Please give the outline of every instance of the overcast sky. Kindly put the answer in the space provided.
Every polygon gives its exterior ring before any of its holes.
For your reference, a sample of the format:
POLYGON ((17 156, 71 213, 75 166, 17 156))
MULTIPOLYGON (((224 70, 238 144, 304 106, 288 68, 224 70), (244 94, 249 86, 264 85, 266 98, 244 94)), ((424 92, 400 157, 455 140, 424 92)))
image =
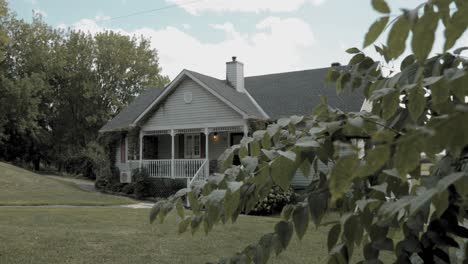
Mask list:
MULTIPOLYGON (((360 47, 368 27, 380 15, 372 9, 368 0, 202 0, 63 0, 9 0, 10 8, 20 17, 30 21, 33 12, 42 14, 46 22, 55 27, 71 27, 94 33, 107 29, 118 30, 125 34, 139 34, 151 39, 152 46, 158 50, 163 73, 173 78, 183 69, 189 69, 224 79, 225 75, 225 63, 233 56, 237 56, 239 61, 244 62, 246 76, 325 67, 334 62, 346 63, 350 57, 343 51, 349 47, 356 46, 360 47), (171 7, 153 12, 124 17, 133 13, 167 7, 171 7)), ((415 7, 422 0, 388 0, 393 13, 398 15, 400 7, 415 7)), ((436 43, 434 50, 440 51, 441 43, 436 43)), ((372 48, 369 53, 378 59, 372 48)), ((468 44, 466 36, 463 41, 468 44)))

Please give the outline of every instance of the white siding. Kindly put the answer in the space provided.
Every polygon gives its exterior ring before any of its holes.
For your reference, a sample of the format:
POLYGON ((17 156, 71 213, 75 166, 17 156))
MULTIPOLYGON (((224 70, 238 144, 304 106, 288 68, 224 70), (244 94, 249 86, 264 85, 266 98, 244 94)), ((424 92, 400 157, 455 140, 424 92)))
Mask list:
POLYGON ((243 121, 242 116, 195 82, 189 78, 180 83, 180 85, 159 105, 157 111, 148 120, 143 126, 143 130, 150 130, 156 127, 168 127, 180 125, 188 125, 221 122, 243 121), (187 104, 184 100, 184 95, 187 91, 192 93, 192 102, 187 104))
MULTIPOLYGON (((291 185, 295 188, 299 189, 307 187, 312 181, 313 177, 315 177, 313 167, 311 166, 310 174, 309 177, 305 177, 302 173, 301 170, 297 170, 295 175, 292 181, 291 185)), ((328 167, 323 163, 319 161, 318 163, 318 167, 320 170, 324 170, 327 171, 328 169, 328 167)))
POLYGON ((219 138, 219 140, 215 142, 212 138, 213 134, 212 132, 209 136, 209 159, 212 160, 217 160, 221 154, 225 151, 228 146, 228 136, 229 136, 227 132, 218 132, 219 138))

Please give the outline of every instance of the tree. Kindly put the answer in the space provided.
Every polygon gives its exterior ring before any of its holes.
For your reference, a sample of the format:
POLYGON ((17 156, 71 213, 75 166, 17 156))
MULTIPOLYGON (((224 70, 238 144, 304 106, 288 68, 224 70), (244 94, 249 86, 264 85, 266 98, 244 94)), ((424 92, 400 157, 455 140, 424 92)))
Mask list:
POLYGON ((53 28, 46 24, 40 15, 35 15, 30 24, 8 12, 6 1, 0 0, 0 159, 32 162, 36 170, 41 163, 51 163, 60 168, 67 159, 83 153, 90 142, 96 141, 99 135, 98 130, 121 109, 146 88, 162 88, 169 79, 161 74, 156 50, 151 47, 149 41, 143 37, 130 37, 109 31, 94 35, 72 30, 64 31, 53 28))
POLYGON ((468 61, 460 55, 466 46, 449 52, 468 27, 468 1, 444 0, 428 1, 411 10, 403 9, 401 14, 390 22, 390 9, 384 0, 372 0, 372 6, 383 16, 372 24, 364 39, 364 47, 371 45, 389 27, 387 45, 374 46, 387 63, 400 57, 406 49, 406 42, 411 31, 411 54, 402 61, 400 71, 384 75, 380 69, 386 64, 373 60, 357 48, 348 49, 347 53, 354 54, 347 67, 332 67, 326 79, 336 83, 337 93, 347 88, 363 93, 372 106, 372 112, 344 112, 326 105, 326 97, 310 116, 284 118, 242 140, 241 145, 227 149, 224 155, 226 171, 201 186, 182 190, 169 199, 156 203, 150 214, 150 220, 162 219, 175 208, 179 217, 179 231, 184 232, 190 228, 195 233, 201 225, 207 233, 219 222, 235 222, 240 212, 249 212, 257 202, 265 197, 273 184, 288 188, 297 169, 314 179, 299 203, 285 207, 274 230, 232 257, 220 259, 220 263, 266 263, 271 254, 285 250, 294 232, 300 239, 307 232, 310 220, 319 227, 324 214, 337 206, 341 212, 341 219, 333 223, 328 235, 329 263, 348 263, 355 249, 359 247, 365 259, 359 263, 384 263, 379 259, 381 251, 393 251, 397 263, 448 263, 455 261, 452 253, 468 236, 468 230, 462 225, 468 216, 468 61), (428 58, 434 42, 438 25, 444 27, 444 47, 440 54, 428 58), (421 162, 425 157, 435 164, 429 176, 421 176, 421 162), (181 198, 186 195, 192 207, 192 212, 189 216, 183 210, 181 198), (235 148, 239 148, 242 166, 231 166, 235 148), (318 161, 332 165, 330 170, 326 171, 317 166, 318 161))

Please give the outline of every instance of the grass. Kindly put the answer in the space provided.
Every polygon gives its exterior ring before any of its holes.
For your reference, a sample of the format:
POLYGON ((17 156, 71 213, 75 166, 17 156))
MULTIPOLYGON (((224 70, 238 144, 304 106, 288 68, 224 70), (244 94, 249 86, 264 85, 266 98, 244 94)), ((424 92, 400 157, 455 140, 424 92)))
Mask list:
MULTIPOLYGON (((163 224, 149 224, 148 219, 149 210, 143 209, 111 208, 0 208, 0 263, 156 263, 203 263, 216 260, 222 256, 229 256, 242 249, 247 245, 258 240, 264 234, 272 231, 274 224, 279 220, 271 217, 240 216, 237 223, 217 226, 208 236, 199 231, 193 236, 189 233, 178 235, 173 215, 163 224)), ((310 229, 301 242, 294 236, 288 250, 277 257, 272 257, 271 263, 326 263, 327 258, 326 241, 328 228, 310 229)))
MULTIPOLYGON (((262 217, 241 215, 236 224, 219 225, 207 236, 201 230, 193 236, 189 233, 178 235, 174 215, 170 214, 165 223, 150 225, 148 219, 149 209, 138 209, 107 207, 46 208, 42 207, 0 207, 0 263, 64 263, 73 264, 90 263, 111 264, 130 263, 203 263, 217 260, 222 256, 231 256, 248 245, 257 241, 263 234, 271 232, 278 219, 273 217, 262 217)), ((0 163, 0 204, 38 204, 117 204, 132 201, 124 198, 81 191, 71 184, 62 183, 4 163, 0 163)), ((311 223, 309 230, 300 242, 295 234, 287 250, 276 257, 272 255, 270 263, 326 263, 328 259, 326 244, 329 226, 315 229, 311 223)), ((361 251, 355 248, 355 256, 351 262, 362 259, 361 251)), ((336 220, 337 216, 327 216, 323 221, 336 220)))
POLYGON ((96 193, 92 193, 79 189, 75 184, 61 181, 49 178, 44 175, 40 175, 29 171, 6 163, 0 162, 0 205, 114 205, 135 203, 131 199, 109 195, 96 193))

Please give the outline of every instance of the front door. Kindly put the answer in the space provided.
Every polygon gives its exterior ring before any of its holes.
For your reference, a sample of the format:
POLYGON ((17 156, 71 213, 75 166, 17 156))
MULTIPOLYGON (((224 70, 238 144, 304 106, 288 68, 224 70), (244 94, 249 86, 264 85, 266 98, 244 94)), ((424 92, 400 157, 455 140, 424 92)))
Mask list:
MULTIPOLYGON (((244 134, 242 133, 231 133, 230 136, 230 144, 231 146, 240 144, 241 141, 244 136, 244 134)), ((241 163, 238 153, 238 151, 237 150, 234 154, 233 159, 233 165, 240 165, 241 163)))
POLYGON ((201 157, 201 138, 200 134, 185 134, 184 142, 185 150, 185 155, 184 155, 186 159, 197 159, 201 157))

